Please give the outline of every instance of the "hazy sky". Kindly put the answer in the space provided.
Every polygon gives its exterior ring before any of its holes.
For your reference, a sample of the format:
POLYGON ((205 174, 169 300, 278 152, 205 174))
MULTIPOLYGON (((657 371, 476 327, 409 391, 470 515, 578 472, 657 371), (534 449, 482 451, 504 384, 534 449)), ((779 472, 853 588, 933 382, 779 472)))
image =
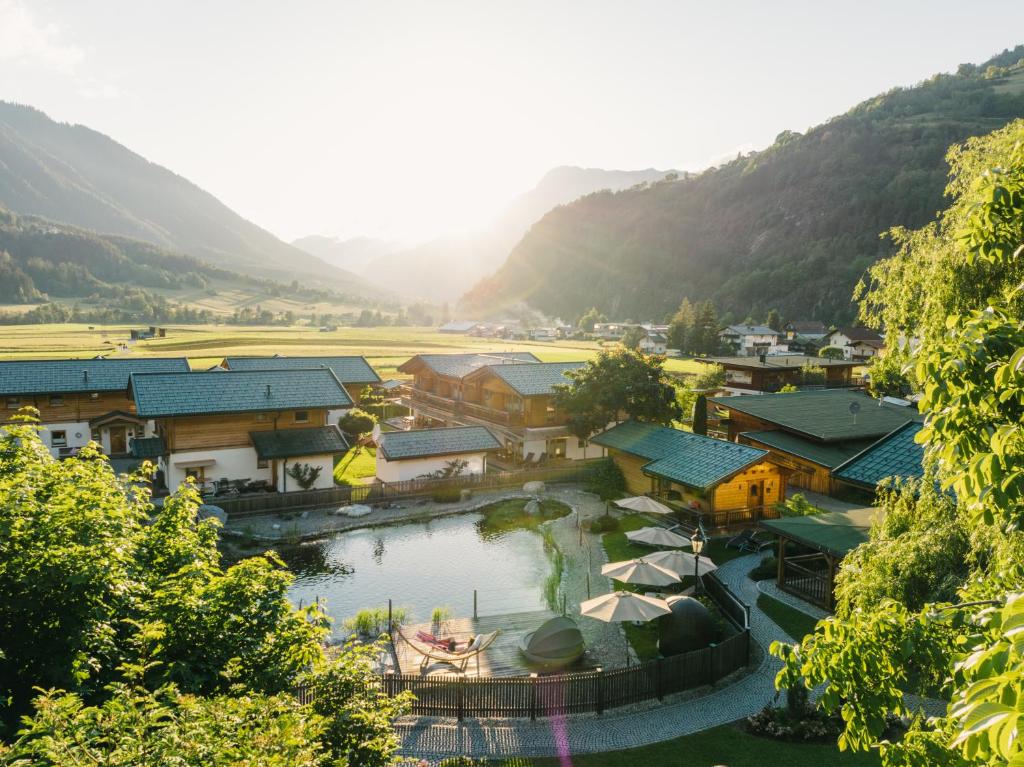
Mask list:
POLYGON ((741 151, 767 146, 782 129, 804 130, 879 92, 983 59, 1024 40, 1024 2, 907 1, 712 2, 473 0, 458 2, 191 0, 0 0, 0 99, 32 104, 59 120, 86 124, 197 183, 242 214, 286 239, 312 233, 418 238, 482 223, 514 195, 531 187, 548 168, 564 164, 610 168, 700 168, 741 151))

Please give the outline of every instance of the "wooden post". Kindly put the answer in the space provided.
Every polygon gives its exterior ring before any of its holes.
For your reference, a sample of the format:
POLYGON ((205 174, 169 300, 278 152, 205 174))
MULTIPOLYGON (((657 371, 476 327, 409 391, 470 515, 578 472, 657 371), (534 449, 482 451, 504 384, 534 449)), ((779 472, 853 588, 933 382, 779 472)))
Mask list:
POLYGON ((389 597, 388 602, 388 633, 390 637, 393 633, 393 616, 392 601, 389 597))
POLYGON ((656 661, 655 677, 656 687, 656 696, 659 702, 663 701, 664 696, 663 687, 664 687, 663 672, 664 658, 659 657, 656 661))
POLYGON ((784 585, 785 575, 785 540, 781 535, 778 540, 777 584, 780 588, 784 585))
POLYGON ((597 688, 595 705, 597 714, 600 715, 604 713, 603 688, 603 681, 604 677, 603 672, 603 667, 596 667, 596 674, 595 679, 597 688))
POLYGON ((461 674, 457 679, 457 717, 458 721, 462 721, 464 717, 464 692, 465 676, 461 674))
POLYGON ((473 617, 475 621, 478 617, 478 593, 475 588, 473 591, 473 617))
POLYGON ((530 681, 530 720, 535 722, 537 714, 537 684, 538 674, 535 672, 531 672, 529 677, 530 681))

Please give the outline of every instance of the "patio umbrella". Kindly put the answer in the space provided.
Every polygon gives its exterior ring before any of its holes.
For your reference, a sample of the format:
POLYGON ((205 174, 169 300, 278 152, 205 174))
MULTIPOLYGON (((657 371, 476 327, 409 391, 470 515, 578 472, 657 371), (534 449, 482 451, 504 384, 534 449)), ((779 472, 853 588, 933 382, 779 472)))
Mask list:
POLYGON ((649 545, 671 547, 691 547, 690 539, 661 527, 653 526, 627 532, 626 536, 628 540, 649 545))
POLYGON ((638 512, 660 514, 670 514, 674 511, 667 506, 653 499, 646 496, 636 496, 614 501, 614 503, 617 507, 638 512))
POLYGON ((624 583, 649 585, 654 586, 664 586, 680 582, 680 578, 677 573, 660 565, 639 559, 635 559, 606 564, 601 569, 602 574, 624 583))
POLYGON ((607 623, 617 622, 638 621, 645 622, 670 613, 671 611, 666 601, 626 591, 617 591, 582 602, 580 606, 581 615, 594 618, 607 623))
POLYGON ((696 558, 693 554, 676 550, 653 553, 644 557, 639 561, 646 562, 680 575, 689 576, 694 574, 695 559, 698 563, 698 574, 702 576, 717 569, 716 565, 707 557, 696 558))

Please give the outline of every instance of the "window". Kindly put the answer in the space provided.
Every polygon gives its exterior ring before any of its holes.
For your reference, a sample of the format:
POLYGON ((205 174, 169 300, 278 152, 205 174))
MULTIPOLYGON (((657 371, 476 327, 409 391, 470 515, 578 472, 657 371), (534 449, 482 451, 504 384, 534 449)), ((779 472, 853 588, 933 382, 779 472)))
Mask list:
POLYGON ((61 448, 67 446, 67 440, 66 431, 60 430, 51 432, 51 447, 61 448))
POLYGON ((49 405, 53 407, 59 407, 64 405, 63 395, 49 395, 49 405))
POLYGON ((266 422, 268 419, 268 415, 265 413, 256 413, 254 419, 257 422, 266 422))
POLYGON ((19 408, 20 404, 20 397, 6 397, 6 405, 7 409, 15 409, 19 408))
POLYGON ((90 394, 90 399, 94 400, 98 400, 99 398, 99 394, 98 392, 94 392, 90 394))
POLYGON ((269 467, 269 461, 264 458, 257 458, 257 469, 265 469, 269 467))
POLYGON ((295 411, 294 415, 294 419, 295 423, 309 423, 309 411, 295 411))
POLYGON ((577 447, 580 449, 586 449, 588 445, 587 441, 582 439, 578 439, 577 442, 577 447))

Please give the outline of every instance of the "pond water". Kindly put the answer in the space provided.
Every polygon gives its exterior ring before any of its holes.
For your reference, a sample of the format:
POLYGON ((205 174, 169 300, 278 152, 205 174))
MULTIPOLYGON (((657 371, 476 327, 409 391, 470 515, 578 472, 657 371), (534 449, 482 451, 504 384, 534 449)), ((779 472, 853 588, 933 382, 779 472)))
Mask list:
MULTIPOLYGON (((308 604, 319 598, 334 620, 333 634, 344 635, 342 621, 364 608, 385 607, 390 598, 395 606, 409 608, 409 622, 428 622, 435 607, 449 607, 454 616, 472 616, 474 588, 478 591, 478 612, 485 615, 545 609, 544 585, 553 568, 551 557, 546 553, 542 535, 536 529, 525 529, 503 514, 473 513, 344 532, 327 539, 276 549, 297 577, 290 596, 294 603, 308 604)), ((565 515, 567 507, 555 513, 565 515)))

